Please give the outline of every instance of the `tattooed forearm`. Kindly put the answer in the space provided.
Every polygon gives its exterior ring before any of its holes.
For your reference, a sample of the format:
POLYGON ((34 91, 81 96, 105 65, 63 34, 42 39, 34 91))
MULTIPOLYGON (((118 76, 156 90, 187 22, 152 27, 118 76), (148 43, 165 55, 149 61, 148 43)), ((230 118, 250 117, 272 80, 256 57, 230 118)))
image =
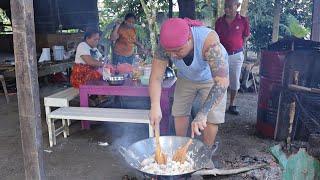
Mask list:
POLYGON ((210 48, 206 51, 205 56, 205 57, 209 64, 211 69, 214 84, 209 93, 200 111, 201 113, 206 115, 210 110, 220 103, 221 100, 224 96, 227 90, 229 83, 229 76, 227 60, 224 53, 223 52, 222 46, 218 43, 210 46, 210 48))

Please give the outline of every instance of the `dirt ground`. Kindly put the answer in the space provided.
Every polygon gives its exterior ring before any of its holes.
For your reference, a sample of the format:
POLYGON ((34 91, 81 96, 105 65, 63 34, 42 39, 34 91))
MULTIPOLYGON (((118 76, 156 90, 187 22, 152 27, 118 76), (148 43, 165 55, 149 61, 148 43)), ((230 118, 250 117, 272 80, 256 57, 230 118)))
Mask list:
MULTIPOLYGON (((148 134, 146 125, 135 125, 124 123, 106 123, 94 125, 91 130, 81 130, 80 123, 76 122, 71 125, 70 137, 64 139, 61 135, 57 140, 57 145, 49 149, 47 128, 44 116, 43 97, 58 91, 64 87, 57 85, 48 85, 40 89, 42 116, 44 159, 45 173, 49 179, 101 179, 116 180, 121 179, 125 175, 134 176, 138 179, 143 179, 139 173, 137 173, 126 164, 117 149, 120 146, 128 146, 134 142, 146 138, 148 134), (101 146, 98 142, 108 142, 110 146, 101 146)), ((219 168, 235 168, 263 162, 267 162, 269 166, 265 168, 233 176, 215 177, 206 177, 206 179, 280 179, 281 172, 279 167, 269 152, 269 148, 278 143, 268 139, 263 139, 256 135, 255 130, 257 99, 257 95, 253 93, 244 93, 239 95, 240 115, 238 116, 226 115, 226 123, 221 125, 217 140, 219 143, 219 147, 213 159, 215 166, 219 168)), ((10 96, 11 102, 7 106, 3 94, 0 98, 0 120, 1 124, 0 129, 0 179, 6 179, 10 180, 19 179, 24 179, 24 175, 23 160, 19 127, 17 99, 15 94, 10 96)), ((129 106, 146 106, 148 102, 140 99, 135 101, 129 106)))

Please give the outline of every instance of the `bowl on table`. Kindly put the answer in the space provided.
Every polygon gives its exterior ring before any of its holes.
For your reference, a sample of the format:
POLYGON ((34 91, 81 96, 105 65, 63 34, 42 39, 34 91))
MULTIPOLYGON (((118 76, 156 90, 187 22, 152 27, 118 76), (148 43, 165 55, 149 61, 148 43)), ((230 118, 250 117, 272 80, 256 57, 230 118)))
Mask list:
POLYGON ((107 78, 107 83, 108 81, 109 85, 114 86, 119 86, 124 84, 125 82, 125 77, 122 75, 113 75, 107 78))

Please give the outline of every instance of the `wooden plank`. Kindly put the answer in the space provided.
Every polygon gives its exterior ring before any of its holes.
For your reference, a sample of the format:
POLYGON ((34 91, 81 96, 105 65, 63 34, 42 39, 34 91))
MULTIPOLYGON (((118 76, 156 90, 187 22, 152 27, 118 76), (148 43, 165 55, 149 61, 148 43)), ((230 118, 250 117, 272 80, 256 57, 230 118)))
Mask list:
POLYGON ((83 120, 100 121, 104 121, 109 122, 107 121, 116 122, 124 122, 145 123, 149 124, 149 119, 148 115, 150 110, 125 109, 101 108, 78 107, 63 107, 54 111, 49 114, 49 118, 56 119, 66 119, 83 120))
POLYGON ((19 110, 20 128, 25 172, 25 179, 32 180, 44 179, 45 175, 43 163, 42 134, 40 103, 37 69, 36 47, 35 40, 34 15, 33 4, 33 0, 10 0, 11 7, 12 21, 14 48, 15 60, 16 64, 15 69, 16 74, 17 90, 18 104, 19 110))
POLYGON ((320 0, 313 0, 313 7, 312 24, 312 31, 311 40, 320 42, 320 0))
POLYGON ((320 94, 320 89, 318 88, 310 88, 296 85, 292 84, 291 83, 288 87, 290 90, 295 91, 301 92, 312 93, 320 94))

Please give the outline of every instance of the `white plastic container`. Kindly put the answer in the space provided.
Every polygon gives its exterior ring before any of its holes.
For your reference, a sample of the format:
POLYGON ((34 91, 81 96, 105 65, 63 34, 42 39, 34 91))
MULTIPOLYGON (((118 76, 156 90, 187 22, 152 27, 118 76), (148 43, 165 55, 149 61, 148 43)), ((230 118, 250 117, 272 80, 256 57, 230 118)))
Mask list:
POLYGON ((145 66, 144 69, 144 76, 146 77, 150 77, 151 73, 151 66, 145 66))
POLYGON ((64 58, 64 46, 53 46, 53 52, 54 60, 59 61, 63 60, 64 58))
POLYGON ((42 48, 42 52, 40 57, 39 62, 50 61, 51 59, 50 52, 50 48, 42 48))

